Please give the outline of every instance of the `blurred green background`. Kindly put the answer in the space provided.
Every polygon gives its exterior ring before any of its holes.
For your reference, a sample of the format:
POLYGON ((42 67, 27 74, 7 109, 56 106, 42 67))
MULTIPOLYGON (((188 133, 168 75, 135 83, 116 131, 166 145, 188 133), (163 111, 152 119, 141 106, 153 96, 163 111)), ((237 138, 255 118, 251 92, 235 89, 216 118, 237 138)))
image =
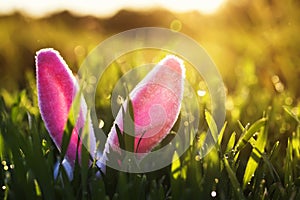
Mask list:
POLYGON ((218 67, 225 81, 229 94, 240 90, 238 82, 245 81, 244 85, 254 85, 263 92, 268 92, 270 96, 274 95, 278 92, 289 92, 291 96, 298 98, 300 94, 299 85, 299 55, 300 41, 299 32, 300 26, 299 1, 283 1, 276 0, 274 1, 264 1, 235 4, 228 2, 224 8, 212 15, 202 15, 196 12, 176 14, 165 10, 153 10, 146 12, 136 12, 121 10, 114 16, 110 18, 97 18, 90 16, 79 17, 66 11, 41 18, 34 18, 18 13, 0 17, 0 82, 1 88, 12 92, 26 87, 25 74, 34 72, 34 56, 36 51, 42 48, 51 47, 59 50, 71 68, 76 71, 80 65, 83 58, 100 42, 110 36, 125 30, 138 27, 153 26, 171 28, 184 33, 198 41, 207 51, 218 67), (276 87, 277 82, 283 83, 276 87))
POLYGON ((152 26, 168 28, 184 33, 191 37, 204 47, 216 64, 224 80, 227 91, 227 117, 234 120, 241 119, 257 119, 267 107, 273 104, 275 95, 281 97, 276 104, 298 107, 300 95, 299 84, 300 64, 300 26, 299 1, 291 0, 285 1, 275 0, 273 1, 242 1, 238 3, 230 0, 218 12, 208 15, 204 15, 197 12, 176 13, 160 9, 138 12, 122 10, 110 18, 98 18, 91 16, 77 16, 67 11, 57 13, 47 16, 38 18, 30 17, 20 13, 0 16, 0 89, 11 94, 29 86, 26 77, 35 75, 34 57, 37 50, 47 47, 55 48, 60 52, 75 73, 86 55, 102 41, 110 36, 122 31, 138 27, 152 26))

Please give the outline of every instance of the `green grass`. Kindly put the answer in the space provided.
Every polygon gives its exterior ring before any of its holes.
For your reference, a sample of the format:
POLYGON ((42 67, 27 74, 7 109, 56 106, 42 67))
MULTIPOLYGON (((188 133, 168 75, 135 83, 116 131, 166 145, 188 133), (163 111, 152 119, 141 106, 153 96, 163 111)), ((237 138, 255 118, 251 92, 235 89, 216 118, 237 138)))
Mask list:
MULTIPOLYGON (((1 189, 0 197, 4 199, 18 199, 22 198, 31 199, 155 199, 208 199, 212 198, 223 199, 300 199, 300 129, 299 116, 294 113, 299 107, 292 107, 276 105, 276 109, 269 107, 262 114, 261 118, 251 119, 251 123, 239 121, 229 121, 225 123, 216 144, 206 157, 201 157, 203 138, 198 130, 194 130, 198 135, 190 147, 179 160, 160 170, 143 174, 131 174, 108 169, 106 174, 100 180, 96 174, 98 169, 94 166, 76 164, 73 181, 69 181, 63 167, 59 178, 54 179, 53 172, 55 162, 62 159, 63 154, 59 153, 52 142, 44 126, 37 108, 34 79, 30 78, 28 82, 32 87, 13 96, 2 91, 0 101, 0 153, 1 165, 0 172, 1 177, 0 181, 1 189), (283 124, 289 124, 289 131, 284 134, 274 128, 283 124), (280 111, 282 115, 279 121, 274 119, 280 111)), ((216 135, 216 124, 207 110, 205 114, 206 122, 211 130, 212 135, 216 135)), ((88 157, 83 156, 83 160, 87 163, 88 157)), ((83 148, 83 155, 88 155, 83 148)))

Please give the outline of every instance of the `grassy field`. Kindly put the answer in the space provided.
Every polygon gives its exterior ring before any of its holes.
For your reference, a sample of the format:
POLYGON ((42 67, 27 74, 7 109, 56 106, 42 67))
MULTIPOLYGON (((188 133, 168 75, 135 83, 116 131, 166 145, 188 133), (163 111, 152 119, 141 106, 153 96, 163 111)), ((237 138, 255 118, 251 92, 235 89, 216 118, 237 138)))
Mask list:
MULTIPOLYGON (((112 18, 98 19, 90 16, 84 17, 74 16, 68 12, 60 13, 48 17, 36 19, 17 13, 7 16, 0 16, 0 179, 0 199, 162 199, 300 199, 300 72, 299 64, 300 60, 300 15, 298 11, 299 5, 297 1, 282 1, 276 0, 257 3, 232 4, 215 15, 207 16, 193 12, 180 14, 159 10, 142 13, 122 11, 112 18), (130 174, 109 169, 103 180, 96 177, 96 166, 76 165, 73 180, 69 181, 64 171, 58 179, 54 179, 53 173, 55 162, 62 159, 45 128, 38 109, 35 76, 34 57, 37 50, 47 47, 52 47, 58 50, 75 73, 86 55, 99 43, 109 36, 124 30, 145 26, 154 26, 178 29, 198 41, 207 51, 217 65, 222 76, 227 90, 226 107, 226 120, 217 143, 207 156, 200 157, 202 144, 201 130, 191 130, 200 134, 180 160, 160 170, 143 174, 130 174)), ((108 133, 113 120, 108 112, 110 108, 109 101, 104 100, 98 105, 101 112, 107 113, 104 130, 108 133)), ((203 110, 203 126, 215 131, 214 121, 203 110)), ((107 75, 107 80, 114 80, 119 74, 107 75)))

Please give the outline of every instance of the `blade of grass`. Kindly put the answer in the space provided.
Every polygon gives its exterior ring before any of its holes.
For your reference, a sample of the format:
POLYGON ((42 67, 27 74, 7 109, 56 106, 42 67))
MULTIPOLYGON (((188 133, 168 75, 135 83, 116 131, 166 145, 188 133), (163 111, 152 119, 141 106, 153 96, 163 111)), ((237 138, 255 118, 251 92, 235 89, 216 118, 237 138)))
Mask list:
POLYGON ((216 124, 215 121, 212 116, 209 112, 210 111, 205 110, 205 118, 210 130, 211 134, 215 143, 216 142, 218 141, 218 129, 216 124))
POLYGON ((227 124, 227 122, 225 122, 219 134, 218 139, 218 145, 221 146, 221 144, 224 134, 227 124))
POLYGON ((29 180, 27 176, 28 168, 24 162, 25 156, 23 152, 27 149, 29 148, 26 144, 25 140, 19 130, 18 127, 15 127, 13 121, 12 123, 11 119, 7 119, 7 122, 5 123, 5 127, 6 128, 2 127, 4 131, 2 132, 4 140, 8 148, 6 151, 11 154, 11 158, 13 163, 14 163, 14 170, 12 174, 12 186, 13 184, 16 199, 26 198, 27 199, 33 199, 36 197, 33 183, 29 180))
POLYGON ((89 127, 90 123, 91 125, 90 113, 89 109, 88 112, 87 111, 85 120, 86 119, 81 135, 82 142, 81 151, 81 179, 82 195, 82 199, 86 199, 87 197, 87 183, 89 166, 90 156, 89 150, 91 150, 90 147, 90 137, 89 132, 90 134, 89 127))
POLYGON ((295 157, 299 159, 300 157, 300 131, 296 131, 298 132, 293 132, 292 143, 293 152, 295 153, 295 157))
POLYGON ((61 162, 63 161, 63 157, 64 158, 68 148, 72 134, 73 128, 75 127, 78 116, 79 116, 80 108, 81 101, 83 101, 82 96, 82 87, 81 87, 75 97, 72 103, 68 116, 67 122, 64 130, 61 147, 61 158, 62 156, 61 162))
POLYGON ((42 140, 40 137, 38 130, 36 126, 36 121, 34 117, 32 117, 32 127, 31 131, 32 141, 31 151, 29 151, 27 157, 27 161, 30 166, 32 169, 36 177, 38 183, 42 191, 43 195, 45 199, 49 199, 54 198, 53 193, 54 195, 53 183, 54 185, 53 178, 51 171, 47 162, 43 155, 42 148, 42 140))
POLYGON ((125 144, 123 136, 121 131, 118 125, 116 124, 115 123, 115 127, 119 143, 121 149, 125 149, 125 144))
POLYGON ((123 114, 123 134, 125 146, 126 151, 133 152, 134 152, 134 145, 135 139, 134 134, 135 136, 134 123, 134 115, 132 102, 128 96, 128 99, 126 109, 123 114))
POLYGON ((180 177, 180 171, 181 163, 178 155, 176 151, 175 150, 172 160, 171 170, 172 176, 175 180, 176 179, 179 177, 180 177))
POLYGON ((262 126, 260 129, 260 133, 258 135, 252 150, 251 154, 247 163, 243 179, 243 188, 246 188, 247 184, 249 183, 257 168, 262 157, 262 154, 267 143, 267 130, 266 126, 262 126))
POLYGON ((234 131, 231 135, 231 137, 230 137, 226 147, 226 152, 227 152, 231 151, 234 147, 236 137, 236 133, 234 131))
POLYGON ((289 137, 286 151, 285 163, 284 168, 285 172, 284 179, 284 186, 287 187, 291 184, 292 184, 293 180, 293 171, 292 166, 293 160, 292 147, 291 140, 289 137))
POLYGON ((235 174, 235 173, 230 166, 228 161, 226 157, 224 157, 223 160, 225 167, 225 168, 227 172, 231 183, 233 187, 233 189, 236 195, 237 199, 244 200, 246 199, 243 194, 241 187, 235 174))
POLYGON ((262 154, 262 157, 264 161, 267 165, 271 174, 272 177, 275 183, 276 182, 281 183, 281 180, 279 175, 275 168, 269 159, 265 154, 262 154))
POLYGON ((258 120, 252 125, 251 125, 249 129, 245 131, 245 132, 239 139, 236 146, 235 147, 235 151, 239 151, 239 150, 243 149, 248 142, 251 137, 264 125, 267 120, 267 118, 262 118, 258 120))
POLYGON ((287 114, 288 113, 293 119, 295 119, 298 124, 300 124, 300 121, 297 115, 293 112, 291 108, 287 106, 283 106, 283 108, 287 114))

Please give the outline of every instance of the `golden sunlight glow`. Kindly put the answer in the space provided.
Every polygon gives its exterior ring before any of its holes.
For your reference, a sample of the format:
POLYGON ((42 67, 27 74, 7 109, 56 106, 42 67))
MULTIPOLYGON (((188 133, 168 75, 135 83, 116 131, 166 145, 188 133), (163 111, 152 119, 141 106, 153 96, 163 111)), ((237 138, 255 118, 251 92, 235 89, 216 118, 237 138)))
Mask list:
POLYGON ((26 13, 30 15, 38 16, 42 16, 50 13, 65 10, 69 10, 78 14, 83 15, 107 16, 112 16, 117 12, 122 9, 128 9, 140 11, 149 9, 154 8, 164 8, 176 12, 198 11, 204 14, 211 14, 217 11, 220 6, 223 5, 226 0, 164 0, 166 1, 158 0, 130 0, 132 1, 116 0, 111 1, 105 0, 92 0, 88 1, 80 0, 75 1, 71 0, 67 0, 63 1, 59 0, 46 0, 42 1, 36 0, 29 0, 25 1, 15 0, 4 0, 0 2, 0 13, 8 13, 16 11, 21 11, 26 13))
POLYGON ((163 7, 168 8, 175 11, 183 11, 195 10, 201 12, 199 13, 209 14, 213 13, 219 9, 220 7, 226 0, 188 0, 184 1, 176 0, 172 0, 168 1, 161 1, 162 8, 163 7))

